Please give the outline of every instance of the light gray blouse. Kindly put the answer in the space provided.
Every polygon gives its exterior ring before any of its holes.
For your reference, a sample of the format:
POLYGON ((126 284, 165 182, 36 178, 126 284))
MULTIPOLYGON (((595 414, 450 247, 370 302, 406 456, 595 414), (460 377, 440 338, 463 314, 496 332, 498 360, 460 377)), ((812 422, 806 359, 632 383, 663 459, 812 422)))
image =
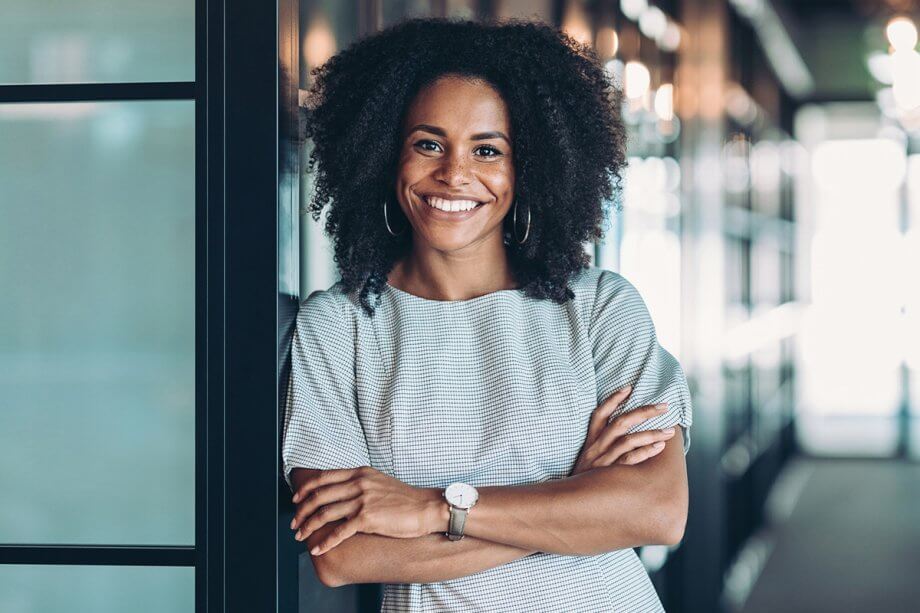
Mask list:
MULTIPOLYGON (((591 266, 569 280, 575 299, 563 304, 526 297, 521 289, 500 290, 468 300, 442 301, 425 299, 386 285, 373 318, 362 312, 355 293, 345 294, 340 283, 312 293, 302 302, 291 343, 292 363, 283 430, 284 473, 289 482, 292 467, 324 469, 371 466, 413 486, 443 488, 456 480, 480 486, 533 483, 568 477, 582 446, 592 411, 615 391, 631 383, 634 387, 620 412, 667 401, 670 410, 635 427, 631 431, 683 425, 685 450, 690 446, 691 398, 681 365, 659 343, 647 307, 635 287, 620 274, 591 266)), ((644 567, 631 548, 589 556, 562 555, 540 552, 466 577, 430 584, 385 584, 382 611, 662 611, 661 604, 644 567)))

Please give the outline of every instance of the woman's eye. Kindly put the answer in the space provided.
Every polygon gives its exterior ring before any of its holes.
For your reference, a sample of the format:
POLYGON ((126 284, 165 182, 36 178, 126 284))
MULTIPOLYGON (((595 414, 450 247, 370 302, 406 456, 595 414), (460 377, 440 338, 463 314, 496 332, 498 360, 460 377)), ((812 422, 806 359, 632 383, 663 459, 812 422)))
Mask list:
POLYGON ((490 145, 484 145, 476 149, 479 150, 484 150, 492 152, 492 155, 486 155, 486 157, 495 157, 502 154, 499 150, 494 147, 490 145))
MULTIPOLYGON (((430 140, 422 140, 415 143, 415 147, 419 148, 424 151, 433 152, 438 152, 442 150, 440 143, 430 140)), ((483 145, 478 147, 474 150, 484 157, 496 157, 502 155, 502 152, 493 146, 489 145, 483 145)))
POLYGON ((416 143, 416 147, 419 147, 426 151, 435 151, 441 148, 440 147, 439 143, 429 140, 423 140, 416 143), (426 145, 432 145, 436 148, 426 148, 426 145))

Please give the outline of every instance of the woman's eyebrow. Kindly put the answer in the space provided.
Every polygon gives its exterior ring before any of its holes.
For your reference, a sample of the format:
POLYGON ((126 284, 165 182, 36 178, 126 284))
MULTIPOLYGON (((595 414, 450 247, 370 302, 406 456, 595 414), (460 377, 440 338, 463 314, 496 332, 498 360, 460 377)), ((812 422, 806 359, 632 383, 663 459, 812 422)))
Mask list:
MULTIPOLYGON (((499 138, 504 139, 510 146, 510 140, 502 131, 489 131, 472 135, 470 140, 483 140, 499 138)), ((412 128, 407 132, 407 136, 415 131, 425 131, 439 136, 446 137, 446 132, 442 129, 438 127, 426 124, 418 124, 412 128)))

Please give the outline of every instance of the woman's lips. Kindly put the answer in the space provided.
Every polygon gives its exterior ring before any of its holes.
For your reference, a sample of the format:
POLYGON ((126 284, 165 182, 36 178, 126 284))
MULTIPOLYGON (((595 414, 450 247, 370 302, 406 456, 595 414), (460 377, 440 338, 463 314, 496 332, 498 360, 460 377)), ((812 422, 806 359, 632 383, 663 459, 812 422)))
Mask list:
POLYGON ((487 203, 480 203, 471 209, 463 211, 445 211, 428 204, 426 196, 421 198, 424 207, 432 218, 440 220, 453 221, 464 221, 472 216, 487 203))

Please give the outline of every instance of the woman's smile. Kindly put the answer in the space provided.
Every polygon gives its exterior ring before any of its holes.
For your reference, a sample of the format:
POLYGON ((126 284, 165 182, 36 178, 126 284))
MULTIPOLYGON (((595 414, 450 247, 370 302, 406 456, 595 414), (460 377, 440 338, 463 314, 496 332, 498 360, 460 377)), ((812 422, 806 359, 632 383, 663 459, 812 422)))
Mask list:
MULTIPOLYGON (((477 261, 465 263, 472 275, 499 260, 505 269, 506 256, 503 241, 503 222, 509 211, 514 197, 515 170, 511 142, 511 123, 506 103, 494 86, 482 80, 447 74, 422 87, 411 103, 403 121, 403 140, 396 176, 395 192, 403 212, 412 226, 413 258, 422 259, 450 254, 465 257, 475 252, 477 261)), ((498 277, 508 276, 502 271, 498 277)))
POLYGON ((463 221, 475 215, 478 210, 487 204, 487 202, 471 198, 453 198, 443 197, 436 195, 430 194, 419 197, 423 204, 422 208, 434 219, 450 221, 463 221))

